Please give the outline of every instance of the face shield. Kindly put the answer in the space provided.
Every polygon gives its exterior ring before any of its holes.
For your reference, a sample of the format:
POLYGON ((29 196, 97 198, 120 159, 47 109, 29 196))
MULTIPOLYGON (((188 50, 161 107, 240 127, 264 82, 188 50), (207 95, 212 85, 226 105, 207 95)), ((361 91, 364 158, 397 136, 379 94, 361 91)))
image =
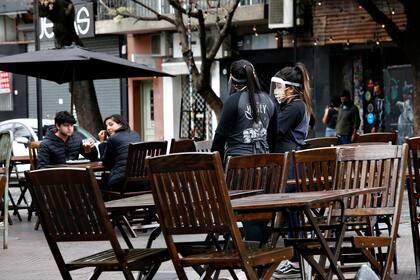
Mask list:
POLYGON ((292 86, 293 86, 297 88, 301 88, 302 86, 301 84, 292 82, 286 81, 281 78, 277 77, 272 77, 271 81, 270 90, 270 95, 275 97, 277 101, 281 104, 286 98, 287 97, 285 92, 287 87, 292 86))

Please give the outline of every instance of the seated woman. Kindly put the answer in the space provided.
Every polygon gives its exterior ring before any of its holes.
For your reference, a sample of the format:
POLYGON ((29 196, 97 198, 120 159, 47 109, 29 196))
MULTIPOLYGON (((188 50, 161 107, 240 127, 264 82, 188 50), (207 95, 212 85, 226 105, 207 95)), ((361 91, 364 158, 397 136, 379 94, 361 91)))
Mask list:
POLYGON ((105 118, 104 123, 106 130, 102 130, 98 133, 98 137, 101 143, 99 146, 101 156, 101 160, 106 169, 110 171, 109 177, 101 183, 104 188, 117 191, 120 190, 124 181, 124 177, 127 163, 128 153, 128 147, 129 143, 139 142, 140 138, 137 132, 131 131, 127 121, 117 114, 115 114, 105 118))

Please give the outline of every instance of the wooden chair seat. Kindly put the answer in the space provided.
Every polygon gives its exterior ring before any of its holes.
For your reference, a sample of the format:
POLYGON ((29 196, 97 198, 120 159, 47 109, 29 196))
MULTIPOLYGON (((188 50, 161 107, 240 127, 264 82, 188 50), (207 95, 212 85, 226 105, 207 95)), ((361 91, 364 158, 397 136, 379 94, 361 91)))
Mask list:
MULTIPOLYGON (((71 270, 87 267, 99 267, 105 271, 117 271, 121 269, 121 265, 117 258, 113 249, 109 249, 95 254, 71 261, 65 265, 71 270)), ((154 265, 161 262, 164 258, 168 259, 168 253, 166 249, 123 249, 123 256, 127 263, 127 267, 130 269, 138 268, 140 266, 146 267, 154 265)))

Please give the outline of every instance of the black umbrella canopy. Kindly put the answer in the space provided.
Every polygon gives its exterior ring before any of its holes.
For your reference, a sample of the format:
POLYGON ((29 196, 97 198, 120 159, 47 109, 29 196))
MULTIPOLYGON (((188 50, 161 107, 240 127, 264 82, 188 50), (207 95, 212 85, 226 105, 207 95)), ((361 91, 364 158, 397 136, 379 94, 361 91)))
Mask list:
POLYGON ((0 70, 39 78, 56 82, 60 84, 73 81, 103 79, 131 77, 171 76, 170 74, 159 71, 146 65, 132 62, 109 54, 98 52, 75 46, 59 49, 55 49, 36 51, 8 56, 0 57, 0 70))

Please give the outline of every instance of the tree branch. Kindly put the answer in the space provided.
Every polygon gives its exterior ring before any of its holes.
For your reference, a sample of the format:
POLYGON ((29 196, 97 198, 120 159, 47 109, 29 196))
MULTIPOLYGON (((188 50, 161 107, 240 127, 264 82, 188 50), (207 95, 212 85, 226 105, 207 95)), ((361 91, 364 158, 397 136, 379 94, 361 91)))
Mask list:
POLYGON ((205 21, 204 16, 202 10, 199 10, 198 13, 199 32, 200 48, 201 55, 202 61, 202 66, 206 65, 207 64, 206 48, 206 34, 205 21))
POLYGON ((395 23, 378 8, 375 3, 374 3, 370 0, 357 0, 358 3, 365 9, 375 22, 385 25, 385 28, 387 32, 390 36, 394 42, 400 45, 403 45, 403 36, 404 34, 395 23))
POLYGON ((184 14, 189 15, 194 18, 198 18, 198 12, 193 12, 191 11, 190 13, 184 8, 182 6, 178 1, 174 0, 168 0, 170 5, 175 9, 179 11, 184 14))
POLYGON ((210 50, 208 55, 207 56, 208 60, 213 60, 215 57, 224 39, 226 38, 233 19, 234 14, 239 4, 240 0, 235 0, 231 7, 228 10, 226 21, 223 27, 220 32, 220 35, 210 50))
POLYGON ((155 10, 140 2, 136 0, 130 0, 133 2, 143 7, 148 10, 154 14, 155 14, 155 17, 149 17, 139 16, 133 13, 118 11, 118 9, 115 9, 111 8, 104 3, 103 0, 99 0, 100 4, 105 7, 109 14, 114 15, 119 15, 127 17, 131 17, 135 19, 137 20, 135 21, 159 21, 164 20, 174 25, 175 25, 175 20, 167 16, 161 14, 155 10))

